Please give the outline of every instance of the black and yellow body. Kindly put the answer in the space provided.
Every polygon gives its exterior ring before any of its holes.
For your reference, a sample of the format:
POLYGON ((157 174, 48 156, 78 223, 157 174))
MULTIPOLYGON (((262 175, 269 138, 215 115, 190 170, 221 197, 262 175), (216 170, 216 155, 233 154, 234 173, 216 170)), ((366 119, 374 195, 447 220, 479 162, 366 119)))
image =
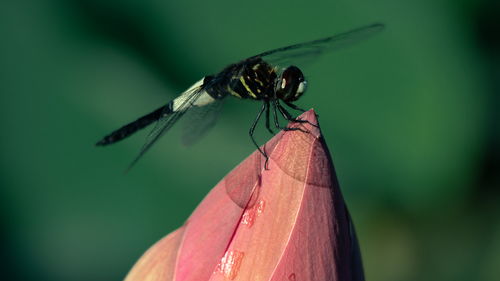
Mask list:
POLYGON ((382 30, 385 25, 376 23, 332 36, 279 48, 264 52, 228 66, 215 75, 210 75, 203 78, 177 97, 158 109, 114 131, 100 140, 96 145, 103 146, 117 142, 156 121, 156 125, 151 132, 139 154, 132 163, 131 166, 164 134, 185 114, 189 111, 198 114, 197 120, 198 124, 192 124, 195 130, 185 132, 194 135, 201 135, 214 124, 216 114, 210 114, 217 110, 223 99, 230 96, 240 99, 246 99, 260 101, 262 105, 249 131, 249 135, 256 146, 267 159, 267 154, 262 150, 253 137, 254 130, 261 116, 265 115, 266 127, 272 134, 274 130, 270 129, 270 113, 272 109, 274 125, 277 129, 292 130, 289 128, 281 127, 278 121, 278 114, 288 121, 297 122, 306 122, 292 117, 283 104, 293 109, 304 111, 293 104, 304 94, 307 87, 307 83, 301 70, 289 62, 299 59, 303 60, 314 58, 321 54, 356 42, 382 30))
POLYGON ((240 99, 267 100, 275 97, 274 89, 277 76, 276 69, 261 59, 257 58, 243 63, 239 63, 228 66, 215 76, 216 78, 208 82, 209 85, 204 85, 208 94, 216 99, 225 97, 224 93, 240 99))

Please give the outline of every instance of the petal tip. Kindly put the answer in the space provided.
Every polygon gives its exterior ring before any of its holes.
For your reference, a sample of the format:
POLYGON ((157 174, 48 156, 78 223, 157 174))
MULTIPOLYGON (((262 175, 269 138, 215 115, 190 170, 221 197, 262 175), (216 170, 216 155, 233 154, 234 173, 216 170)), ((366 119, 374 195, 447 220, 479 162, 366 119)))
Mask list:
POLYGON ((318 120, 318 116, 315 111, 314 109, 309 109, 311 110, 306 111, 297 117, 296 119, 305 121, 307 122, 293 122, 293 121, 289 123, 289 127, 301 127, 308 131, 310 133, 316 138, 319 138, 321 135, 321 133, 318 120))

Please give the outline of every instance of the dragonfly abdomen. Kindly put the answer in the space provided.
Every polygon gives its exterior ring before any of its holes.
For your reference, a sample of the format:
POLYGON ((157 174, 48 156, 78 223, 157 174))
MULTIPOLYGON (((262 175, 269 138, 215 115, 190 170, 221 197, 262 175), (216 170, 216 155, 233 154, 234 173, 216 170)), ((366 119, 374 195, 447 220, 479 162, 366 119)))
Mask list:
POLYGON ((162 106, 154 111, 118 129, 114 131, 110 134, 106 136, 95 144, 98 146, 103 146, 115 143, 129 136, 137 131, 158 120, 162 115, 171 113, 171 109, 167 106, 162 106))

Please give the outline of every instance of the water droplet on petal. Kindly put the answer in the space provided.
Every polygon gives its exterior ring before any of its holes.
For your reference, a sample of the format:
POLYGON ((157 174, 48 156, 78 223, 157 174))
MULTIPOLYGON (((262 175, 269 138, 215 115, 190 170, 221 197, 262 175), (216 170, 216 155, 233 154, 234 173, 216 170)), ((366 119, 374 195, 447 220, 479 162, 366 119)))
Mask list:
POLYGON ((250 208, 246 210, 245 211, 242 216, 241 223, 241 224, 246 225, 250 228, 254 223, 257 217, 264 212, 265 205, 265 201, 261 199, 255 204, 250 208))
POLYGON ((265 201, 261 199, 260 201, 259 199, 259 201, 256 206, 255 205, 257 215, 259 215, 263 213, 264 212, 265 202, 265 201))
POLYGON ((225 277, 230 280, 234 280, 236 277, 240 268, 242 260, 244 256, 244 252, 237 251, 233 250, 229 251, 228 250, 217 265, 214 273, 218 273, 217 272, 221 274, 225 277))

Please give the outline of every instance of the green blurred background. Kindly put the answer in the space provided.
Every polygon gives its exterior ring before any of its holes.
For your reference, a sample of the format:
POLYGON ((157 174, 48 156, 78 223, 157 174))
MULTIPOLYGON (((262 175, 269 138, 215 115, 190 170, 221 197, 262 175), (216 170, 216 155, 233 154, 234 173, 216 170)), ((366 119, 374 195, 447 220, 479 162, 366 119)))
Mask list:
MULTIPOLYGON (((162 105, 206 74, 217 72, 227 64, 272 48, 325 36, 377 21, 386 23, 386 31, 353 47, 327 55, 305 71, 311 85, 298 105, 317 109, 327 142, 333 155, 342 189, 356 224, 368 280, 500 280, 499 166, 500 130, 500 6, 498 1, 390 1, 227 1, 191 1, 3 0, 0 5, 1 186, 0 190, 2 280, 121 280, 140 255, 153 243, 182 224, 206 193, 233 167, 254 150, 246 133, 260 105, 252 102, 229 101, 213 131, 198 144, 186 149, 179 140, 179 125, 167 135, 127 174, 122 173, 143 144, 147 130, 105 150, 92 145, 105 134, 162 105)), ((261 126, 258 136, 261 143, 270 137, 261 126)))

